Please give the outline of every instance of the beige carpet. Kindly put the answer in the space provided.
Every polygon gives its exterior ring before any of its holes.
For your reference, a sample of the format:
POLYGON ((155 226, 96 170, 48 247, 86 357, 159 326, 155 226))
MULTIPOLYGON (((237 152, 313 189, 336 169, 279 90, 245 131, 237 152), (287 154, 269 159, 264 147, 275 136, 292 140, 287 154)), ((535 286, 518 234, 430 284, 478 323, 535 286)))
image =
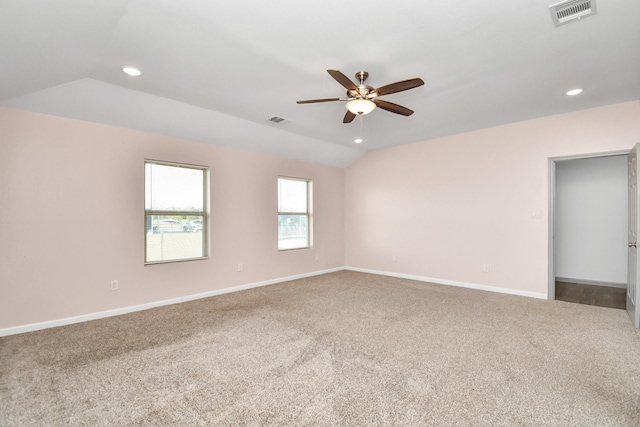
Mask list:
POLYGON ((640 333, 633 329, 625 311, 484 292, 345 271, 132 314, 0 339, 0 426, 195 426, 218 425, 278 426, 425 426, 640 426, 640 333))

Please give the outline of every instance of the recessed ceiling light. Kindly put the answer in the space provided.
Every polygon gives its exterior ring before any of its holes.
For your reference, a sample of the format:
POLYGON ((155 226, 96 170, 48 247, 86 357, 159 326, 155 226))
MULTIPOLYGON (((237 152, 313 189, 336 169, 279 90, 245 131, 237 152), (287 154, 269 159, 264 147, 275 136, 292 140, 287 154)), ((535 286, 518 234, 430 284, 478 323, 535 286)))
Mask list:
POLYGON ((566 92, 566 95, 570 96, 574 96, 579 94, 583 92, 583 89, 579 88, 575 88, 577 89, 573 89, 566 92))
POLYGON ((133 77, 137 77, 141 75, 142 73, 143 72, 139 69, 131 66, 123 66, 122 69, 123 72, 128 75, 133 77))
POLYGON ((358 144, 362 143, 363 141, 363 139, 361 138, 358 138, 354 139, 354 142, 358 144))

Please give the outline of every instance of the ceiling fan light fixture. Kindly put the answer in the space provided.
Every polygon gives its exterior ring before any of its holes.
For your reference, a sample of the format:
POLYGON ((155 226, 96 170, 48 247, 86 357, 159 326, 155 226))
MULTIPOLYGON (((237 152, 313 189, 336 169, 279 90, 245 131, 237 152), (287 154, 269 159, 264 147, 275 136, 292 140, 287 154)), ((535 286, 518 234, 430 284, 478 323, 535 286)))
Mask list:
POLYGON ((350 101, 346 104, 346 108, 352 113, 357 115, 361 115, 368 114, 376 108, 376 104, 372 101, 364 99, 357 99, 350 101))

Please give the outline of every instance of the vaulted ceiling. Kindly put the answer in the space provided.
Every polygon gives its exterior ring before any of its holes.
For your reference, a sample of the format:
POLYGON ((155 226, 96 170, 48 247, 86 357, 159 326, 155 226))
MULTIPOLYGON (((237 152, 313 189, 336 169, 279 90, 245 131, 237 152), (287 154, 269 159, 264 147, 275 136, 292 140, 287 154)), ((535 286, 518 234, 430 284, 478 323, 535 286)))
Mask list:
POLYGON ((365 152, 508 123, 640 99, 640 2, 629 0, 597 0, 597 14, 556 27, 548 8, 554 0, 431 1, 401 0, 327 0, 319 1, 281 0, 273 2, 238 0, 0 0, 0 105, 131 128, 342 167, 346 167, 365 152), (344 125, 345 102, 298 105, 297 99, 345 97, 345 90, 325 70, 336 68, 352 79, 357 71, 369 71, 368 84, 375 87, 415 77, 423 78, 425 86, 384 97, 415 111, 409 118, 379 109, 344 125), (120 68, 128 64, 142 69, 141 77, 126 76, 120 68), (564 92, 579 86, 584 93, 570 98, 564 92), (274 115, 288 120, 278 125, 267 120, 274 115), (358 136, 365 140, 361 145, 353 142, 358 136))

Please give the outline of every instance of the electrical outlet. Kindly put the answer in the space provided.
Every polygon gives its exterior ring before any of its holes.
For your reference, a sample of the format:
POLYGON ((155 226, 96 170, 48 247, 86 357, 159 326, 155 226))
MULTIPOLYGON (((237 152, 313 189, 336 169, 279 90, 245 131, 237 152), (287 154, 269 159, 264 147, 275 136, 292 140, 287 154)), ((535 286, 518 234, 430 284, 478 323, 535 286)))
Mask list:
POLYGON ((242 272, 243 270, 243 264, 241 263, 239 263, 237 269, 238 272, 242 272))
POLYGON ((482 267, 482 271, 486 273, 490 272, 490 268, 489 264, 483 264, 482 267))
POLYGON ((319 255, 315 255, 315 261, 319 261, 320 257, 319 255))
POLYGON ((397 261, 397 255, 392 255, 392 261, 395 262, 397 261))
POLYGON ((119 284, 118 280, 112 280, 110 286, 110 290, 113 291, 118 290, 119 288, 119 284))

